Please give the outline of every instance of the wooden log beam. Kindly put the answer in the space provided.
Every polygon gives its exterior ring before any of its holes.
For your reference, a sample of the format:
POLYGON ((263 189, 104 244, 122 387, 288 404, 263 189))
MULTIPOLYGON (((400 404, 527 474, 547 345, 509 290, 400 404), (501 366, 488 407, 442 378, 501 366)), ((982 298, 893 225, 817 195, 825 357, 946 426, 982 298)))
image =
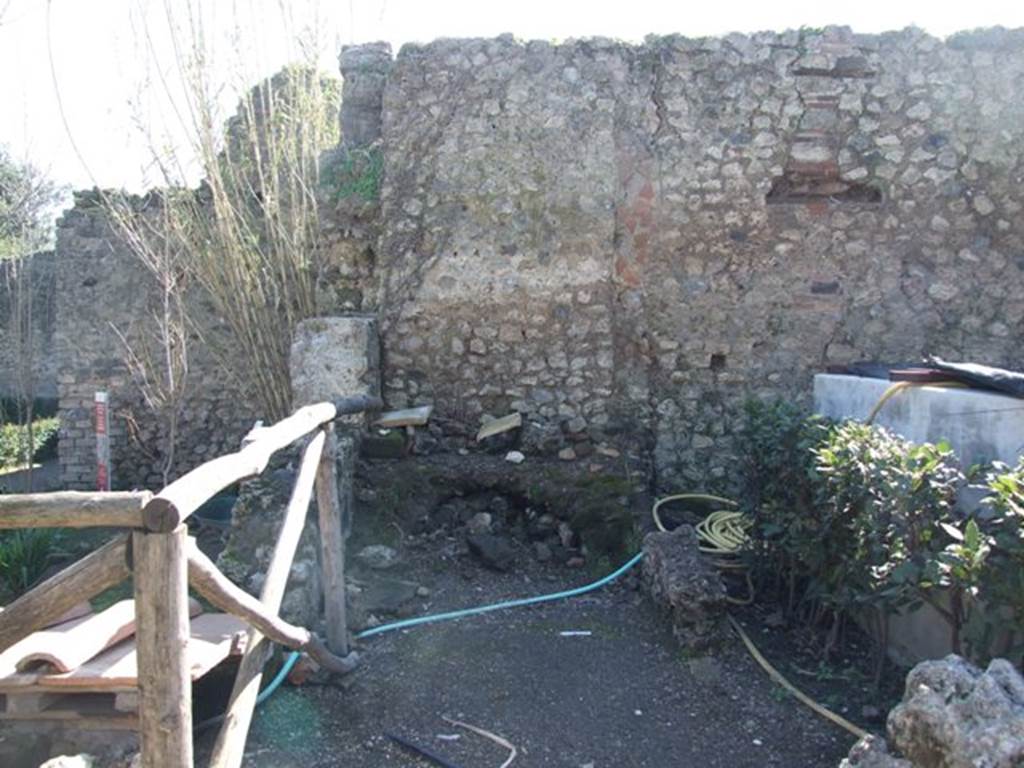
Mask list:
POLYGON ((322 667, 333 673, 344 674, 355 669, 357 659, 352 657, 340 658, 331 653, 323 642, 316 634, 305 628, 291 624, 278 616, 267 612, 263 603, 231 582, 191 540, 188 555, 188 575, 190 585, 201 595, 218 608, 243 619, 253 626, 269 639, 294 650, 305 652, 322 667))
POLYGON ((74 528, 97 527, 115 527, 144 528, 142 509, 153 496, 148 490, 127 492, 64 492, 0 495, 0 529, 69 527, 74 528))
MULTIPOLYGON (((284 595, 293 560, 304 526, 312 494, 312 489, 325 444, 325 432, 321 429, 310 441, 304 450, 294 486, 285 513, 260 596, 260 601, 266 614, 277 615, 284 595)), ((223 723, 214 746, 209 765, 213 768, 237 768, 241 765, 245 743, 261 681, 267 646, 263 633, 253 627, 249 634, 223 723)))
POLYGON ((365 396, 339 399, 333 403, 321 403, 300 408, 295 413, 270 427, 262 428, 238 452, 226 455, 205 463, 170 484, 145 505, 143 512, 146 526, 151 531, 167 532, 173 530, 184 521, 200 506, 221 490, 239 481, 259 474, 264 470, 273 454, 341 415, 360 412, 369 408, 381 406, 380 398, 365 396))
POLYGON ((332 424, 327 430, 327 441, 317 474, 316 491, 321 549, 321 565, 325 599, 325 615, 328 648, 337 656, 347 656, 349 651, 347 626, 343 523, 346 504, 350 515, 353 501, 354 437, 344 434, 340 441, 332 424), (339 482, 337 467, 339 454, 342 458, 343 472, 339 482))
POLYGON ((137 651, 139 698, 139 732, 142 763, 146 768, 193 768, 191 681, 188 653, 190 626, 187 587, 187 528, 181 527, 167 534, 136 531, 132 535, 136 624, 135 639, 137 651))
POLYGON ((120 583, 129 577, 127 533, 119 536, 30 590, 5 608, 0 615, 0 651, 4 650, 33 632, 50 624, 77 604, 92 597, 106 589, 120 583))
POLYGON ((270 427, 259 430, 258 437, 237 452, 219 457, 201 465, 167 486, 147 504, 144 510, 146 526, 153 531, 173 530, 198 508, 216 493, 240 480, 258 475, 264 470, 273 454, 335 418, 337 411, 332 403, 322 403, 300 409, 291 416, 270 427))

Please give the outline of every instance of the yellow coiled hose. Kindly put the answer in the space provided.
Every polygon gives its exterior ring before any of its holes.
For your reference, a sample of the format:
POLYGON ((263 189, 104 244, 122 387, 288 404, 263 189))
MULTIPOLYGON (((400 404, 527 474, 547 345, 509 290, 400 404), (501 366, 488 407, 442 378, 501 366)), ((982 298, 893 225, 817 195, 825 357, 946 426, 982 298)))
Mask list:
MULTIPOLYGON (((661 519, 659 510, 664 504, 675 501, 702 501, 727 507, 712 511, 695 526, 700 551, 714 558, 712 562, 718 569, 742 572, 746 580, 748 595, 743 599, 727 597, 730 602, 742 605, 752 603, 754 596, 754 586, 747 566, 741 557, 751 544, 748 531, 752 523, 733 500, 713 495, 692 493, 671 495, 657 500, 652 508, 652 516, 659 531, 668 532, 661 519)), ((867 732, 817 702, 797 688, 766 660, 736 619, 729 615, 728 620, 741 639, 749 653, 767 673, 771 679, 816 713, 848 731, 859 739, 866 736, 867 732)))

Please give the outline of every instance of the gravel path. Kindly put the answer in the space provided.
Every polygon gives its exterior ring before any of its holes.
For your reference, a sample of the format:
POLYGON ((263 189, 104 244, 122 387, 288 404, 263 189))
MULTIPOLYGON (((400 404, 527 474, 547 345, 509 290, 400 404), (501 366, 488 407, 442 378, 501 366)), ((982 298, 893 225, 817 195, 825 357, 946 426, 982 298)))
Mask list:
MULTIPOLYGON (((395 733, 440 754, 460 768, 498 768, 508 752, 485 739, 444 722, 445 716, 468 722, 508 738, 521 752, 512 766, 575 768, 700 766, 738 768, 836 766, 852 744, 850 735, 824 722, 777 689, 730 635, 713 657, 685 658, 655 611, 628 578, 622 584, 585 597, 387 634, 363 642, 363 666, 337 686, 284 687, 257 713, 248 743, 245 765, 270 768, 340 766, 367 768, 432 765, 390 742, 384 734, 395 733), (588 631, 590 636, 563 637, 562 631, 588 631)), ((417 615, 568 588, 591 580, 585 573, 521 558, 522 567, 508 575, 482 570, 466 556, 446 556, 433 544, 407 554, 404 575, 428 587, 432 594, 411 608, 417 615)), ((208 734, 199 745, 200 760, 213 737, 208 734)))

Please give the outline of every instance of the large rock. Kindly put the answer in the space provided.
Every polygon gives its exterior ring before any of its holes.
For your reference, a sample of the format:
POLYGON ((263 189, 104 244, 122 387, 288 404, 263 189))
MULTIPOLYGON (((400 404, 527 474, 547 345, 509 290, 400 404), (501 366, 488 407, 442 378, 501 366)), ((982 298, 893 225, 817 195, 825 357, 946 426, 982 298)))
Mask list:
POLYGON ((922 662, 908 675, 903 702, 890 712, 887 725, 891 746, 915 765, 924 768, 1007 768, 1024 765, 1024 678, 1004 659, 993 660, 984 672, 957 656, 951 655, 940 661, 922 662))
POLYGON ((644 540, 643 577, 653 599, 670 614, 675 636, 687 648, 697 650, 709 647, 719 634, 727 605, 725 587, 717 571, 699 551, 697 535, 692 527, 683 525, 670 532, 656 532, 648 534, 644 540))
POLYGON ((1024 679, 1007 660, 995 659, 984 672, 954 654, 942 660, 922 662, 908 674, 903 701, 890 712, 887 723, 888 746, 870 737, 854 746, 841 768, 1009 768, 1024 765, 1024 679))
POLYGON ((467 536, 467 543, 471 552, 487 567, 499 571, 509 571, 514 564, 516 559, 516 551, 506 538, 489 533, 475 533, 467 536))
POLYGON ((892 756, 889 752, 885 740, 873 735, 867 735, 858 741, 851 750, 848 756, 840 764, 839 768, 915 768, 909 761, 892 756))

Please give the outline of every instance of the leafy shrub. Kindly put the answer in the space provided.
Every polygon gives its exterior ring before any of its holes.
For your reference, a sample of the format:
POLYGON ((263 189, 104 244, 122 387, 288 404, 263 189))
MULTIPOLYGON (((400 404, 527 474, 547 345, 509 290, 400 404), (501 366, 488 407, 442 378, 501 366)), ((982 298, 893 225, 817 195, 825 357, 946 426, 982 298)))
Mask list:
POLYGON ((0 427, 0 467, 20 466, 26 463, 29 456, 34 460, 40 460, 52 457, 55 451, 59 428, 59 421, 57 417, 49 417, 34 421, 32 438, 33 446, 29 447, 29 434, 26 426, 18 424, 5 424, 0 427))
POLYGON ((60 555, 56 548, 58 537, 57 531, 53 529, 23 529, 3 532, 0 536, 0 591, 6 599, 16 597, 26 591, 37 582, 46 570, 60 555))
POLYGON ((831 425, 818 417, 808 417, 790 403, 748 403, 745 431, 744 500, 755 519, 754 567, 762 589, 770 578, 785 589, 787 610, 814 626, 829 622, 824 651, 827 656, 838 640, 844 621, 854 615, 877 619, 876 632, 881 660, 886 646, 884 612, 920 603, 928 589, 942 582, 939 557, 949 540, 942 527, 961 525, 953 504, 964 479, 948 445, 915 445, 879 428, 853 422, 831 425))
POLYGON ((1018 665, 1024 661, 1024 457, 1012 468, 1002 463, 992 464, 984 479, 988 494, 976 516, 959 526, 943 526, 952 541, 940 557, 940 583, 950 589, 956 642, 962 625, 967 646, 972 656, 984 662, 992 652, 1011 657, 1018 665))
POLYGON ((881 619, 887 612, 909 607, 923 600, 922 590, 933 587, 937 558, 946 546, 941 527, 958 521, 954 502, 965 480, 947 443, 915 445, 881 428, 849 421, 836 428, 814 452, 822 481, 820 533, 806 552, 814 552, 807 564, 820 603, 832 612, 835 621, 855 611, 867 609, 878 621, 878 634, 884 652, 886 623, 881 619))
POLYGON ((809 416, 798 406, 782 400, 768 402, 753 400, 745 404, 745 421, 741 437, 745 449, 742 470, 742 506, 754 516, 753 537, 757 541, 756 556, 751 563, 763 590, 769 579, 785 580, 791 606, 795 597, 796 583, 808 575, 802 565, 808 554, 803 551, 820 525, 814 512, 819 482, 813 448, 825 438, 831 428, 827 421, 819 417, 809 416))

